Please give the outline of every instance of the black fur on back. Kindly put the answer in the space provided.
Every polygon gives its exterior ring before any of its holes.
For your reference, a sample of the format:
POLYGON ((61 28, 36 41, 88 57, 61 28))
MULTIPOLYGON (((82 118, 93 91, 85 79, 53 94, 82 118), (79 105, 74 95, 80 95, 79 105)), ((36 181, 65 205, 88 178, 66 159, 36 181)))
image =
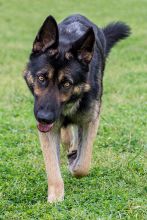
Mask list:
POLYGON ((123 39, 124 39, 130 35, 131 31, 129 26, 122 22, 114 22, 107 25, 107 26, 103 28, 103 31, 106 38, 106 55, 108 55, 112 47, 118 42, 123 39))

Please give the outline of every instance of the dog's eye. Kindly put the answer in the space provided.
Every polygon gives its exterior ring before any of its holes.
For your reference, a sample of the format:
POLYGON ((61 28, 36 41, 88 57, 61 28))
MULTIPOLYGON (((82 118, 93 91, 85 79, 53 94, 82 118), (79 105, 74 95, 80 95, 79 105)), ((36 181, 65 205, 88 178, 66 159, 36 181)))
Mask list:
POLYGON ((71 83, 69 82, 65 82, 63 85, 63 87, 68 89, 69 87, 70 89, 71 83))
POLYGON ((40 76, 38 77, 39 81, 43 82, 45 79, 43 76, 40 76))

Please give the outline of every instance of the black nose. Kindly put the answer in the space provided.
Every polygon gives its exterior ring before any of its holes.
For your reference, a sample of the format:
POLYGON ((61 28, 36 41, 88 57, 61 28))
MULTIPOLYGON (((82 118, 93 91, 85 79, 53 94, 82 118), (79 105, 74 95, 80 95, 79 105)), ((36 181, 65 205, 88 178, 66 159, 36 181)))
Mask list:
POLYGON ((54 122, 55 121, 55 117, 53 112, 50 112, 38 111, 37 116, 37 120, 41 123, 45 123, 50 124, 54 122))

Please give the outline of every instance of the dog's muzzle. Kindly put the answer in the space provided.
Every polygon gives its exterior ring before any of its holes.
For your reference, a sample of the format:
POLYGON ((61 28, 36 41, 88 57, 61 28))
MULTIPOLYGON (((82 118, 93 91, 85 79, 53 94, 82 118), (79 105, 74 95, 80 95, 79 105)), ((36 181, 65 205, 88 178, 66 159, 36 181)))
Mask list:
POLYGON ((38 111, 37 116, 37 118, 36 116, 38 122, 37 127, 39 131, 44 132, 48 132, 52 129, 55 119, 54 113, 50 112, 38 111))

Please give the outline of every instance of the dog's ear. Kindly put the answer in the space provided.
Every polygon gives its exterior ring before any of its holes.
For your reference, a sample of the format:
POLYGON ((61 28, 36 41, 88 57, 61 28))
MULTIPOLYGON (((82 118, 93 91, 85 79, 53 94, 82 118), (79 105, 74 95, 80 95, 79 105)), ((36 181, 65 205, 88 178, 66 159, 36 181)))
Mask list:
POLYGON ((51 53, 55 53, 57 50, 59 38, 58 33, 58 28, 57 24, 55 20, 52 16, 48 16, 45 20, 38 33, 34 41, 33 46, 32 52, 35 53, 39 53, 44 52, 48 49, 49 49, 53 52, 51 53))
POLYGON ((73 44, 70 52, 74 54, 80 61, 84 63, 89 64, 91 60, 93 55, 95 39, 95 35, 92 27, 90 27, 83 36, 79 39, 73 44))

